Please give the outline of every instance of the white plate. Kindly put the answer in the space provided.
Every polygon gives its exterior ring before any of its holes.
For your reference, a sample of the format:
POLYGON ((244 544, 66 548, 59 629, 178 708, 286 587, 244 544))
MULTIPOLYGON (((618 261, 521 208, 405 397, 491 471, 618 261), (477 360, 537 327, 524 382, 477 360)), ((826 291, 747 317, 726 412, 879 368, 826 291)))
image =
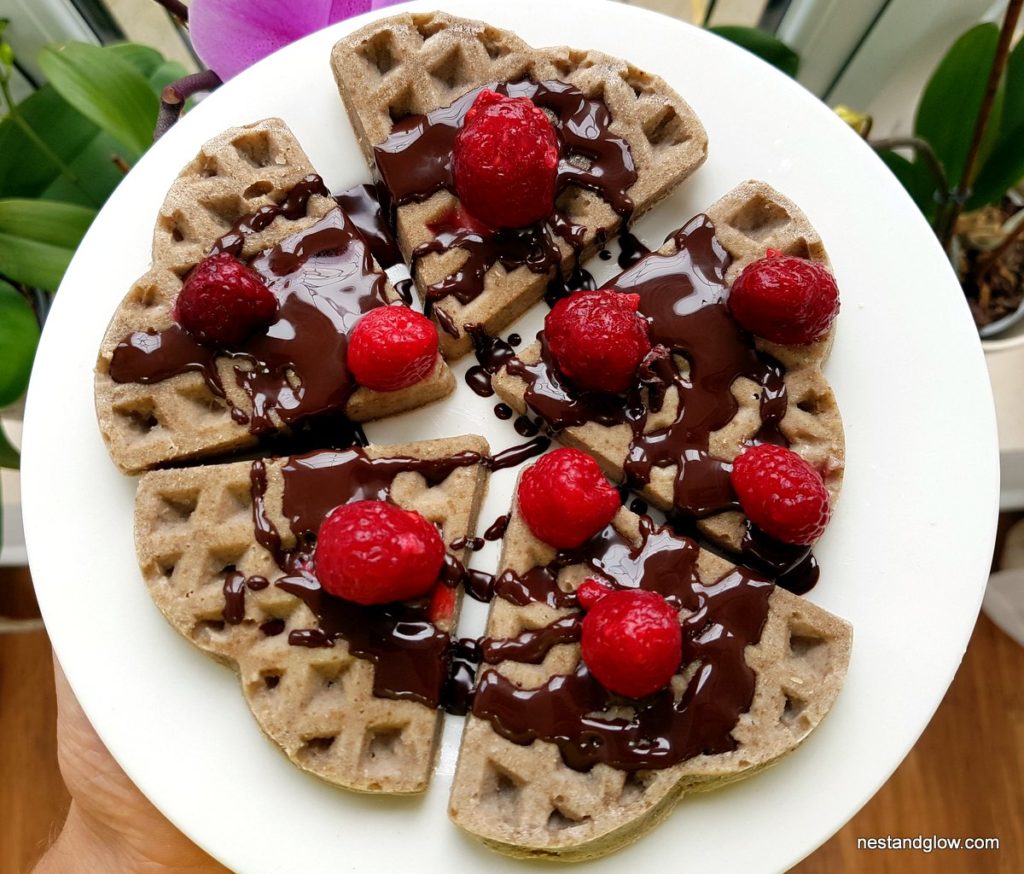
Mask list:
MULTIPOLYGON (((832 714, 799 751, 775 768, 729 789, 685 800, 665 824, 620 854, 581 867, 589 871, 651 870, 657 863, 687 870, 774 871, 789 867, 832 834, 881 786, 915 742, 943 696, 964 651, 981 600, 993 541, 998 487, 995 419, 982 354, 961 293, 939 247, 910 199, 870 149, 811 95, 754 57, 694 27, 613 2, 527 0, 497 4, 450 0, 444 8, 514 29, 535 46, 566 43, 615 53, 665 77, 693 106, 710 133, 710 159, 691 182, 639 225, 638 234, 653 243, 747 177, 764 179, 798 202, 824 237, 844 298, 837 340, 828 368, 847 429, 848 471, 841 503, 817 552, 824 572, 811 598, 854 624, 855 642, 849 677, 832 714)), ((286 120, 334 191, 368 178, 328 69, 329 48, 368 16, 311 36, 238 77, 201 104, 146 155, 99 214, 67 273, 40 346, 28 401, 24 462, 24 510, 33 574, 46 623, 68 677, 98 732, 132 779, 190 837, 230 867, 243 872, 551 870, 495 855, 459 833, 444 813, 461 720, 448 718, 436 780, 423 800, 393 800, 348 794, 298 771, 262 736, 239 693, 237 677, 178 637, 150 602, 135 564, 132 535, 134 482, 114 471, 93 420, 92 366, 107 322, 126 289, 148 266, 151 225, 170 182, 203 142, 225 128, 275 114, 286 120)), ((520 439, 462 384, 454 399, 367 429, 375 443, 483 432, 496 451, 520 439)), ((495 474, 482 518, 485 525, 506 509, 515 472, 495 474)), ((461 630, 479 634, 483 613, 472 609, 461 630)), ((538 309, 516 327, 530 337, 543 316, 538 309)), ((497 560, 494 546, 475 559, 482 568, 497 560)), ((598 260, 599 280, 612 271, 598 260)))

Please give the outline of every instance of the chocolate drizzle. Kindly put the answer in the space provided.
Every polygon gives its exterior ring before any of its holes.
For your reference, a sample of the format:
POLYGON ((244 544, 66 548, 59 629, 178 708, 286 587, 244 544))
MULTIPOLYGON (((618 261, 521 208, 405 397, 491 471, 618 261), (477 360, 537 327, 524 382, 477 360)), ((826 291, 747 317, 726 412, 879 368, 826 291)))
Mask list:
MULTIPOLYGON (((302 600, 317 618, 316 628, 290 630, 288 640, 292 646, 331 647, 337 639, 345 639, 352 654, 375 663, 374 694, 380 697, 415 700, 430 706, 439 705, 448 674, 448 634, 436 625, 430 598, 375 607, 364 607, 338 599, 323 591, 313 571, 312 558, 315 537, 323 520, 337 505, 358 500, 387 500, 395 477, 402 472, 419 472, 431 486, 441 484, 455 469, 482 462, 480 454, 465 452, 441 459, 371 458, 359 447, 341 451, 323 451, 289 459, 281 468, 283 483, 282 509, 296 542, 287 549, 267 512, 268 477, 265 463, 257 460, 250 468, 256 540, 272 553, 286 575, 273 584, 302 600)), ((227 622, 235 607, 230 599, 224 608, 227 622)))
MULTIPOLYGON (((279 422, 287 425, 328 413, 343 411, 356 386, 346 367, 347 336, 363 313, 386 303, 385 278, 375 267, 369 247, 359 231, 340 209, 334 210, 308 228, 294 234, 253 259, 250 266, 261 275, 279 302, 276 320, 268 329, 227 350, 202 345, 176 324, 161 332, 136 332, 117 345, 110 363, 110 377, 117 383, 155 383, 186 372, 199 371, 210 391, 230 404, 232 417, 257 435, 275 431, 279 422), (217 360, 230 357, 239 365, 232 368, 234 381, 251 402, 251 416, 233 404, 224 384, 217 360)), ((309 177, 293 189, 281 205, 263 207, 254 214, 241 218, 210 250, 240 255, 247 236, 264 229, 279 215, 294 220, 304 215, 310 195, 327 193, 319 177, 309 177)))
MULTIPOLYGON (((638 178, 627 141, 611 132, 611 116, 603 100, 588 98, 574 86, 562 82, 521 80, 513 83, 498 83, 468 91, 449 106, 421 115, 411 115, 397 122, 387 140, 375 147, 375 162, 390 203, 392 226, 398 206, 424 201, 442 189, 454 192, 452 154, 455 138, 471 105, 484 87, 512 97, 527 97, 548 113, 560 142, 560 156, 555 193, 560 194, 572 184, 598 193, 626 224, 634 208, 628 192, 638 178)), ((442 253, 458 247, 468 256, 460 268, 425 291, 427 307, 449 295, 466 305, 483 291, 485 274, 498 262, 508 271, 524 266, 535 274, 554 276, 554 294, 564 293, 566 286, 583 288, 588 276, 579 264, 588 228, 576 223, 556 206, 556 211, 549 219, 524 228, 491 230, 455 211, 441 218, 431 229, 435 238, 420 245, 413 253, 414 260, 430 253, 442 253), (568 254, 574 254, 570 275, 563 280, 562 271, 568 254)))
MULTIPOLYGON (((728 313, 725 274, 731 259, 716 238, 711 220, 700 214, 675 233, 676 252, 647 254, 604 288, 640 296, 640 312, 648 319, 654 351, 640 368, 638 384, 625 396, 579 391, 559 373, 541 333, 541 359, 534 365, 515 358, 507 363, 508 372, 527 381, 526 404, 553 433, 593 421, 604 426, 628 425, 633 433, 624 466, 627 486, 640 490, 650 482, 653 468, 676 466, 672 518, 689 534, 697 533, 692 521, 740 507, 730 484, 731 464, 710 454, 710 435, 734 419, 739 406, 731 388, 741 375, 755 382, 762 426, 750 442, 789 445, 779 427, 788 407, 783 365, 755 349, 753 342, 728 313), (676 410, 667 425, 647 431, 648 418, 671 399, 676 410)), ((811 561, 808 550, 782 549, 759 532, 748 533, 740 557, 776 577, 811 561)), ((780 584, 804 587, 810 579, 802 571, 780 578, 780 584)))
MULTIPOLYGON (((515 743, 528 744, 537 738, 557 744, 567 766, 584 771, 601 762, 623 770, 669 767, 696 755, 722 753, 737 747, 731 733, 740 715, 750 709, 757 678, 745 660, 745 647, 758 643, 768 612, 772 584, 738 567, 710 585, 701 584, 695 568, 700 546, 665 526, 659 528, 647 517, 640 517, 640 545, 632 544, 610 526, 577 551, 561 552, 551 564, 520 577, 508 571, 495 582, 495 593, 519 605, 539 601, 558 607, 574 607, 576 595, 558 586, 559 570, 581 563, 618 588, 641 588, 657 591, 682 610, 683 654, 680 670, 688 670, 689 681, 681 694, 671 686, 637 702, 619 697, 599 686, 581 661, 574 674, 554 676, 538 688, 521 689, 496 670, 485 672, 479 681, 472 709, 473 714, 489 721, 497 732, 515 743), (610 715, 624 708, 632 709, 632 716, 610 715)), ((484 661, 512 660, 539 663, 551 647, 578 639, 578 614, 570 614, 541 629, 526 632, 513 639, 483 642, 481 649, 484 661)))

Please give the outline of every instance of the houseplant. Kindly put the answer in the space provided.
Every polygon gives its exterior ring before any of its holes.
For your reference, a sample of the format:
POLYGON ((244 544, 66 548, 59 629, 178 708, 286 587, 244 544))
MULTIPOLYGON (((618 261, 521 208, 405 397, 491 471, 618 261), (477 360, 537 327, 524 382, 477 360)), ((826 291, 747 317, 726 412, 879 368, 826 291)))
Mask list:
POLYGON ((1010 0, 1001 27, 993 23, 980 24, 965 32, 946 53, 926 85, 915 113, 913 136, 871 142, 911 195, 943 243, 960 280, 982 338, 993 336, 1024 317, 1024 199, 1014 190, 1024 176, 1024 40, 1011 50, 1012 39, 1024 0, 1010 0))
MULTIPOLYGON (((16 104, 10 88, 15 55, 3 36, 7 22, 0 19, 0 409, 16 413, 25 392, 39 334, 52 297, 73 254, 99 208, 151 142, 162 88, 186 73, 179 63, 166 61, 160 53, 142 45, 124 44, 101 47, 75 42, 46 46, 38 58, 49 82, 16 104)), ((0 468, 18 468, 19 454, 0 424, 0 468)))

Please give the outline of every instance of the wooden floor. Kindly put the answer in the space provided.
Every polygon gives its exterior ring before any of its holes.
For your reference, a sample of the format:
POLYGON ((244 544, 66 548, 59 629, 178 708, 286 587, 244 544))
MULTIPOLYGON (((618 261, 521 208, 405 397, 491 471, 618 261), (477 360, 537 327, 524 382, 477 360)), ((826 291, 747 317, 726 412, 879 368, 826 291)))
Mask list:
MULTIPOLYGON (((982 615, 957 677, 931 725, 896 774, 854 819, 816 853, 792 870, 798 874, 975 874, 989 872, 1024 873, 1024 651, 982 615), (858 851, 857 837, 899 836, 998 837, 1002 848, 985 851, 858 851)), ((0 874, 27 873, 61 823, 69 801, 57 771, 54 746, 54 702, 49 646, 44 631, 0 637, 0 874)), ((31 616, 34 609, 27 573, 0 569, 0 614, 31 616)))

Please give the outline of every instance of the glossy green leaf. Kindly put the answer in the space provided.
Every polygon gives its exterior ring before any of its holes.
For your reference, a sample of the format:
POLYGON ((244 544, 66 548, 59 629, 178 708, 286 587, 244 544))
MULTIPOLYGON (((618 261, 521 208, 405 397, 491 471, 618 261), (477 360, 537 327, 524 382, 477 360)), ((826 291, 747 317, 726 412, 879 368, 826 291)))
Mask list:
MULTIPOLYGON (((20 103, 18 111, 23 121, 52 153, 52 158, 13 117, 7 117, 0 124, 0 197, 38 197, 48 188, 61 173, 60 164, 68 165, 99 132, 98 127, 77 112, 50 86, 46 85, 20 103)), ((79 176, 80 201, 96 205, 102 203, 108 193, 89 174, 79 176)))
POLYGON ((150 144, 158 110, 158 100, 146 78, 132 63, 114 51, 82 43, 70 42, 45 48, 40 52, 39 63, 53 86, 72 106, 121 143, 129 153, 125 157, 132 161, 142 154, 150 144))
MULTIPOLYGON (((974 127, 983 98, 1000 30, 991 22, 972 27, 956 41, 943 58, 927 83, 917 110, 914 133, 931 144, 946 171, 950 187, 954 188, 960 183, 973 135, 974 127)), ((995 140, 1000 122, 1001 98, 995 105, 979 155, 981 167, 995 140)))
MULTIPOLYGON (((34 312, 22 295, 10 284, 0 279, 0 408, 16 402, 27 388, 29 376, 39 336, 39 328, 34 312)), ((4 463, 4 445, 0 434, 0 466, 12 466, 4 463)))
POLYGON ((795 77, 799 69, 800 59, 796 52, 771 34, 757 28, 734 26, 715 26, 707 29, 714 33, 746 49, 790 76, 795 77))
POLYGON ((977 176, 972 196, 967 204, 967 209, 974 209, 1000 200, 1008 189, 1024 179, 1024 40, 1021 40, 1010 55, 1005 74, 1002 113, 998 133, 993 148, 977 176))
MULTIPOLYGON (((71 160, 68 166, 81 179, 88 179, 90 189, 101 193, 104 201, 125 176, 124 172, 116 166, 113 160, 113 155, 123 153, 123 147, 106 133, 100 132, 71 160)), ((90 206, 91 202, 84 202, 77 187, 64 176, 57 176, 51 184, 39 196, 45 199, 90 206)))
POLYGON ((148 78, 150 85, 158 96, 166 86, 189 74, 184 66, 175 61, 165 61, 150 74, 148 78))
POLYGON ((0 274, 22 284, 51 291, 56 290, 71 258, 95 215, 95 211, 84 207, 51 201, 11 199, 0 201, 0 274))
POLYGON ((164 63, 164 58, 156 49, 140 44, 127 42, 106 46, 105 51, 119 58, 126 60, 141 73, 147 80, 159 66, 164 63))

